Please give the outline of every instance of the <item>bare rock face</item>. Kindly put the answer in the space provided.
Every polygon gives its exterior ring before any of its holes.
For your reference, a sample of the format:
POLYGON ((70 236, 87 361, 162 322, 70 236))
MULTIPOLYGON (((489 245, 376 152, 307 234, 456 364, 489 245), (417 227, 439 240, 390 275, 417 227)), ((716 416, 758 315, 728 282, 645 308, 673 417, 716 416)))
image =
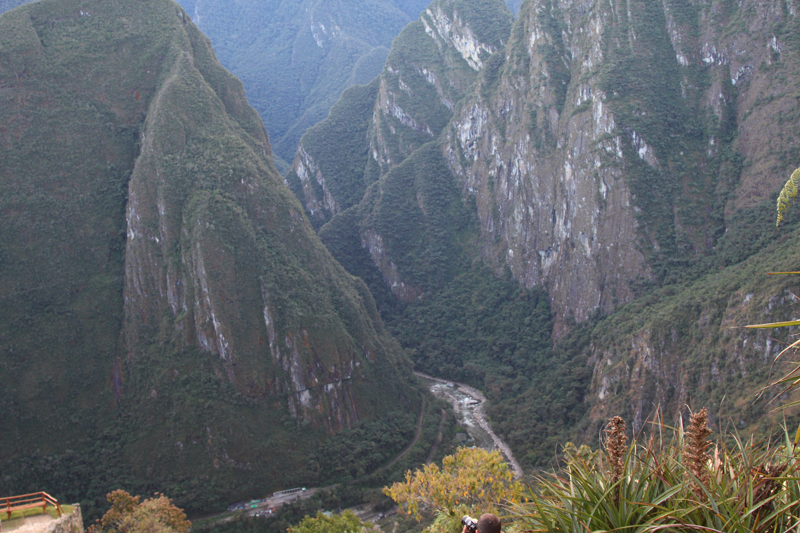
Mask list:
POLYGON ((433 2, 422 14, 419 19, 404 29, 391 51, 380 79, 380 87, 373 114, 370 139, 370 152, 382 175, 401 162, 423 144, 436 139, 452 113, 455 103, 465 95, 487 58, 501 47, 504 41, 503 21, 507 27, 510 22, 510 13, 504 12, 502 4, 488 6, 477 13, 465 3, 450 0, 433 2), (484 17, 500 18, 499 31, 481 32, 477 30, 484 17))
POLYGON ((496 82, 495 92, 480 91, 466 100, 446 131, 444 151, 448 164, 470 195, 476 197, 481 223, 483 253, 498 266, 506 265, 525 286, 547 285, 556 312, 583 321, 596 309, 607 311, 632 297, 627 281, 649 271, 642 253, 637 248, 638 236, 630 192, 624 178, 620 132, 597 79, 591 76, 601 61, 602 17, 585 16, 580 27, 593 29, 574 36, 574 42, 564 42, 561 33, 553 34, 532 8, 517 23, 518 41, 513 42, 514 52, 506 51, 505 65, 496 67, 481 80, 484 87, 496 82), (568 83, 573 78, 583 83, 568 83), (557 58, 549 64, 551 54, 557 58))
POLYGON ((797 111, 790 88, 796 85, 794 54, 769 27, 797 24, 792 9, 755 2, 730 9, 717 2, 702 6, 687 3, 595 4, 543 0, 531 3, 521 11, 507 48, 484 69, 478 89, 460 105, 445 133, 443 151, 450 167, 462 183, 465 193, 476 198, 481 221, 483 253, 498 269, 506 265, 525 286, 545 285, 557 314, 583 321, 595 311, 606 313, 633 298, 632 282, 668 276, 666 262, 712 250, 728 215, 761 202, 786 179, 773 171, 788 149, 797 145, 797 135, 786 128, 784 114, 797 111), (733 154, 742 154, 744 166, 735 166, 733 154), (748 31, 725 31, 740 24, 748 31))
POLYGON ((327 185, 324 173, 319 167, 313 157, 301 145, 298 149, 292 169, 296 174, 302 186, 303 194, 306 200, 305 206, 308 213, 312 219, 324 220, 326 215, 331 216, 340 212, 339 205, 327 185), (321 197, 317 198, 314 190, 318 187, 321 191, 321 197))

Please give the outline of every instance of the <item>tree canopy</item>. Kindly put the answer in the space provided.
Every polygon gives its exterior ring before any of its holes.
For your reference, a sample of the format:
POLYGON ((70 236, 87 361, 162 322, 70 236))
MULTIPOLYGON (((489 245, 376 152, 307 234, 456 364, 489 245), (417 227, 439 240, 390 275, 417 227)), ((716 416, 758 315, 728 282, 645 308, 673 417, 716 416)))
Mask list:
POLYGON ((459 448, 454 455, 445 457, 441 468, 432 463, 413 473, 408 471, 404 482, 399 482, 385 488, 384 492, 398 503, 401 509, 420 518, 420 508, 433 508, 440 514, 455 515, 457 511, 479 514, 497 511, 497 506, 503 502, 515 503, 519 501, 523 486, 517 481, 499 451, 488 451, 478 448, 459 448))
POLYGON ((339 514, 335 514, 327 515, 321 511, 317 513, 316 517, 306 516, 300 523, 295 526, 288 528, 288 533, 360 533, 367 526, 371 527, 371 523, 363 523, 351 510, 346 510, 339 514))

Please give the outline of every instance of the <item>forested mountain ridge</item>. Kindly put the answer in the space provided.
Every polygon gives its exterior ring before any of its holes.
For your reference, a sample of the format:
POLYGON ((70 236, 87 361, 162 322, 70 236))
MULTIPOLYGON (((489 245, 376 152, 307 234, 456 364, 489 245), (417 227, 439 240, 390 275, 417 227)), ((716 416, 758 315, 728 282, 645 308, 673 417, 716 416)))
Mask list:
MULTIPOLYGON (((312 221, 319 225, 338 215, 357 218, 355 223, 332 222, 322 230, 323 241, 359 242, 365 246, 395 295, 404 301, 413 300, 428 288, 439 287, 453 276, 455 265, 462 253, 456 248, 466 245, 469 232, 464 226, 465 215, 458 190, 433 143, 451 118, 456 103, 468 92, 488 57, 503 46, 503 37, 511 29, 512 15, 502 1, 467 2, 443 0, 434 2, 396 38, 382 75, 361 92, 353 88, 345 94, 326 120, 310 130, 302 140, 287 182, 303 201, 312 221), (413 275, 400 276, 403 267, 417 270, 413 275)), ((353 263, 348 253, 333 253, 342 262, 353 263)))
MULTIPOLYGON (((499 38, 508 28, 502 28, 486 42, 473 37, 469 18, 463 20, 450 2, 433 3, 417 20, 402 31, 394 44, 383 73, 370 84, 367 92, 352 89, 343 95, 325 122, 309 131, 300 146, 287 181, 304 201, 307 211, 315 224, 321 225, 332 216, 356 204, 363 197, 366 187, 420 146, 436 137, 450 116, 455 102, 461 98, 474 80, 480 64, 480 51, 486 53, 500 45, 499 38), (462 55, 452 44, 462 33, 465 38, 465 46, 475 49, 462 55), (449 7, 449 15, 442 12, 442 6, 449 7), (345 149, 338 144, 343 141, 350 143, 345 149), (347 127, 348 131, 338 131, 338 127, 347 127)), ((479 13, 486 18, 504 17, 506 26, 510 26, 510 17, 497 4, 493 12, 479 13)))
MULTIPOLYGON (((484 58, 474 85, 454 105, 441 135, 404 111, 411 105, 383 106, 388 93, 379 90, 397 71, 390 58, 380 79, 360 92, 363 108, 349 92, 340 100, 341 114, 334 113, 301 141, 294 168, 286 177, 312 217, 327 221, 319 235, 344 266, 367 281, 391 329, 414 354, 415 365, 437 375, 465 380, 483 389, 491 399, 493 419, 527 465, 548 463, 557 441, 594 436, 602 418, 621 413, 638 427, 660 405, 671 420, 688 404, 707 405, 714 414, 748 428, 762 417, 764 403, 750 403, 786 335, 730 329, 742 324, 790 317, 794 281, 758 275, 773 270, 794 270, 798 258, 792 226, 774 231, 774 196, 798 161, 798 14, 796 3, 648 1, 636 4, 533 1, 525 1, 500 50, 484 58), (539 305, 527 309, 517 295, 502 309, 501 284, 511 278, 520 285, 528 302, 545 290, 553 313, 539 305), (407 120, 390 131, 388 150, 376 141, 386 107, 407 120), (319 146, 327 128, 349 148, 341 152, 319 146), (391 148, 405 147, 396 164, 382 164, 391 148), (431 141, 402 144, 406 128, 431 141), (340 162, 362 165, 366 172, 339 172, 340 162), (486 264, 499 278, 489 282, 479 264, 486 264), (553 333, 547 348, 539 339, 543 327, 553 333), (485 313, 505 316, 502 330, 485 313), (347 191, 347 204, 339 206, 337 189, 347 191), (336 181, 349 173, 351 182, 336 181)), ((420 114, 436 111, 443 99, 419 90, 402 76, 392 94, 406 94, 420 114)), ((422 77, 426 59, 410 63, 422 77)))
MULTIPOLYGON (((324 118, 343 90, 352 85, 366 83, 380 72, 394 37, 426 7, 427 0, 339 0, 335 2, 314 0, 288 0, 264 2, 246 1, 233 3, 215 0, 179 0, 181 4, 199 28, 209 37, 222 64, 243 81, 249 101, 259 112, 272 139, 278 167, 285 171, 291 162, 300 137, 308 128, 324 118)), ((32 0, 0 0, 1 13, 32 0)), ((519 7, 519 0, 511 0, 508 5, 516 11, 519 7)))
POLYGON ((142 2, 45 0, 0 15, 0 358, 0 408, 6 414, 0 441, 0 488, 9 495, 41 490, 43 482, 68 499, 102 507, 105 493, 123 484, 137 491, 166 490, 189 510, 207 512, 238 498, 257 495, 298 482, 323 483, 334 470, 320 450, 333 433, 357 424, 386 423, 394 429, 369 455, 370 464, 387 460, 413 431, 421 399, 407 360, 395 340, 386 332, 365 283, 347 274, 326 250, 273 165, 268 137, 259 116, 247 103, 241 83, 219 64, 209 43, 182 8, 170 0, 147 0, 142 2))

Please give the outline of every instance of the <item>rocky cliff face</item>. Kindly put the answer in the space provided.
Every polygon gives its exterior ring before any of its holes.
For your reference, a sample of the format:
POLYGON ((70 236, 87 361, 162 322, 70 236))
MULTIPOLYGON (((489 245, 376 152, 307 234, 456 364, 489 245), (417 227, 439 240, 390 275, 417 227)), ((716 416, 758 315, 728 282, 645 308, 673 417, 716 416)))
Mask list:
MULTIPOLYGON (((0 286, 4 287, 0 363, 15 372, 2 372, 2 405, 12 414, 1 444, 3 464, 35 456, 33 445, 56 457, 68 448, 86 449, 87 433, 122 432, 110 445, 119 455, 103 455, 87 468, 106 468, 103 460, 126 465, 136 478, 162 484, 186 476, 210 476, 219 490, 239 493, 266 479, 278 486, 304 468, 305 459, 327 435, 396 409, 415 411, 419 400, 408 366, 397 344, 386 333, 367 288, 331 258, 273 165, 268 137, 256 112, 247 104, 241 83, 219 65, 208 41, 179 6, 168 0, 155 0, 130 6, 96 2, 39 2, 0 17, 0 151, 0 197, 0 286), (54 428, 64 427, 57 441, 51 438, 54 428), (246 470, 249 482, 235 481, 246 470)), ((4 479, 10 491, 27 478, 10 475, 4 479)))
POLYGON ((379 174, 385 174, 423 144, 436 139, 450 117, 456 102, 460 100, 472 84, 485 59, 503 45, 504 30, 510 26, 510 14, 501 3, 489 3, 481 9, 472 8, 466 3, 443 1, 432 3, 422 14, 418 20, 405 28, 394 45, 380 79, 379 95, 376 100, 370 134, 370 152, 379 169, 379 174), (488 18, 498 27, 487 29, 482 25, 488 18))
POLYGON ((797 107, 789 98, 796 80, 795 63, 780 54, 790 53, 781 38, 796 19, 789 6, 674 2, 634 4, 595 4, 532 2, 521 13, 511 40, 494 72, 486 71, 480 92, 465 101, 447 131, 444 150, 450 167, 479 205, 484 255, 498 265, 508 265, 516 277, 527 285, 547 285, 556 312, 583 320, 596 310, 607 312, 632 299, 631 282, 637 278, 664 277, 664 260, 713 250, 726 214, 761 202, 780 185, 782 174, 771 171, 797 143, 796 136, 785 129, 782 114, 797 107), (743 173, 731 168, 734 154, 743 157, 743 173))
MULTIPOLYGON (((770 171, 796 151, 797 137, 786 128, 786 118, 796 112, 792 97, 796 76, 791 46, 784 43, 796 23, 793 8, 675 2, 614 5, 540 1, 524 5, 508 37, 476 31, 487 14, 469 19, 455 3, 434 3, 398 37, 381 76, 368 134, 367 184, 386 174, 423 144, 438 138, 446 162, 467 198, 474 198, 480 219, 480 251, 499 271, 507 267, 524 286, 546 286, 558 315, 557 334, 563 333, 567 316, 581 322, 596 312, 607 313, 632 300, 641 284, 676 280, 673 266, 712 252, 734 212, 760 204, 768 191, 778 187, 783 175, 770 171), (469 88, 480 69, 479 84, 469 88)), ((303 143, 294 167, 299 175, 316 177, 316 187, 305 187, 306 209, 317 214, 338 209, 322 169, 325 157, 314 158, 313 142, 303 143)), ((379 266, 393 264, 377 250, 370 250, 379 266)), ((392 286, 401 278, 386 271, 392 286)))
POLYGON ((643 252, 637 249, 638 235, 630 189, 624 178, 623 140, 598 79, 592 76, 602 61, 603 15, 600 11, 579 16, 580 4, 565 5, 566 14, 556 6, 531 6, 517 20, 513 42, 482 79, 482 90, 466 100, 447 130, 445 152, 449 167, 462 183, 468 194, 476 197, 481 224, 483 253, 499 266, 508 265, 515 277, 528 286, 546 285, 558 314, 571 314, 580 322, 596 309, 607 311, 632 297, 627 282, 638 275, 649 275, 643 252), (581 28, 577 35, 562 30, 581 28))
MULTIPOLYGON (((704 269, 703 260, 724 267, 758 250, 751 243, 764 238, 752 229, 767 232, 760 209, 780 187, 798 160, 798 137, 792 126, 799 115, 795 97, 799 81, 793 32, 799 26, 795 6, 789 3, 651 2, 632 4, 540 1, 523 6, 506 50, 482 74, 479 88, 462 103, 444 134, 443 154, 466 194, 476 199, 481 226, 482 253, 498 267, 507 266, 522 284, 546 286, 557 314, 556 335, 564 333, 564 316, 583 321, 596 311, 607 313, 634 299, 642 282, 673 283, 704 269)), ((764 321, 760 314, 781 315, 774 305, 756 304, 746 294, 781 299, 782 289, 742 278, 707 299, 698 296, 702 288, 717 282, 708 276, 681 297, 688 309, 674 310, 671 296, 645 299, 683 327, 669 327, 659 319, 637 320, 624 312, 600 324, 592 337, 606 338, 593 348, 594 381, 587 400, 597 403, 592 415, 597 419, 620 412, 631 414, 638 427, 658 404, 673 417, 690 401, 722 402, 718 386, 745 382, 744 391, 765 384, 766 376, 757 369, 778 352, 765 334, 729 334, 726 327, 764 321)), ((729 414, 744 417, 739 403, 729 414)), ((777 268, 761 261, 762 273, 777 268)))

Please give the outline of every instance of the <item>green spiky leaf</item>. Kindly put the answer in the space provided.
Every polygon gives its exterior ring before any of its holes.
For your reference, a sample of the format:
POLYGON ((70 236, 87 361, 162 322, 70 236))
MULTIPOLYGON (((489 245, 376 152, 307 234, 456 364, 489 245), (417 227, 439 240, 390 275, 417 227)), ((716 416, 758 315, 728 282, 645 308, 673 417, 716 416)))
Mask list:
POLYGON ((785 214, 791 204, 791 200, 797 196, 800 185, 800 168, 794 170, 789 179, 780 192, 777 202, 777 213, 776 228, 783 220, 785 214))
POLYGON ((800 325, 800 320, 793 320, 791 321, 780 322, 772 323, 758 324, 745 326, 746 329, 766 329, 782 327, 796 326, 800 325))

